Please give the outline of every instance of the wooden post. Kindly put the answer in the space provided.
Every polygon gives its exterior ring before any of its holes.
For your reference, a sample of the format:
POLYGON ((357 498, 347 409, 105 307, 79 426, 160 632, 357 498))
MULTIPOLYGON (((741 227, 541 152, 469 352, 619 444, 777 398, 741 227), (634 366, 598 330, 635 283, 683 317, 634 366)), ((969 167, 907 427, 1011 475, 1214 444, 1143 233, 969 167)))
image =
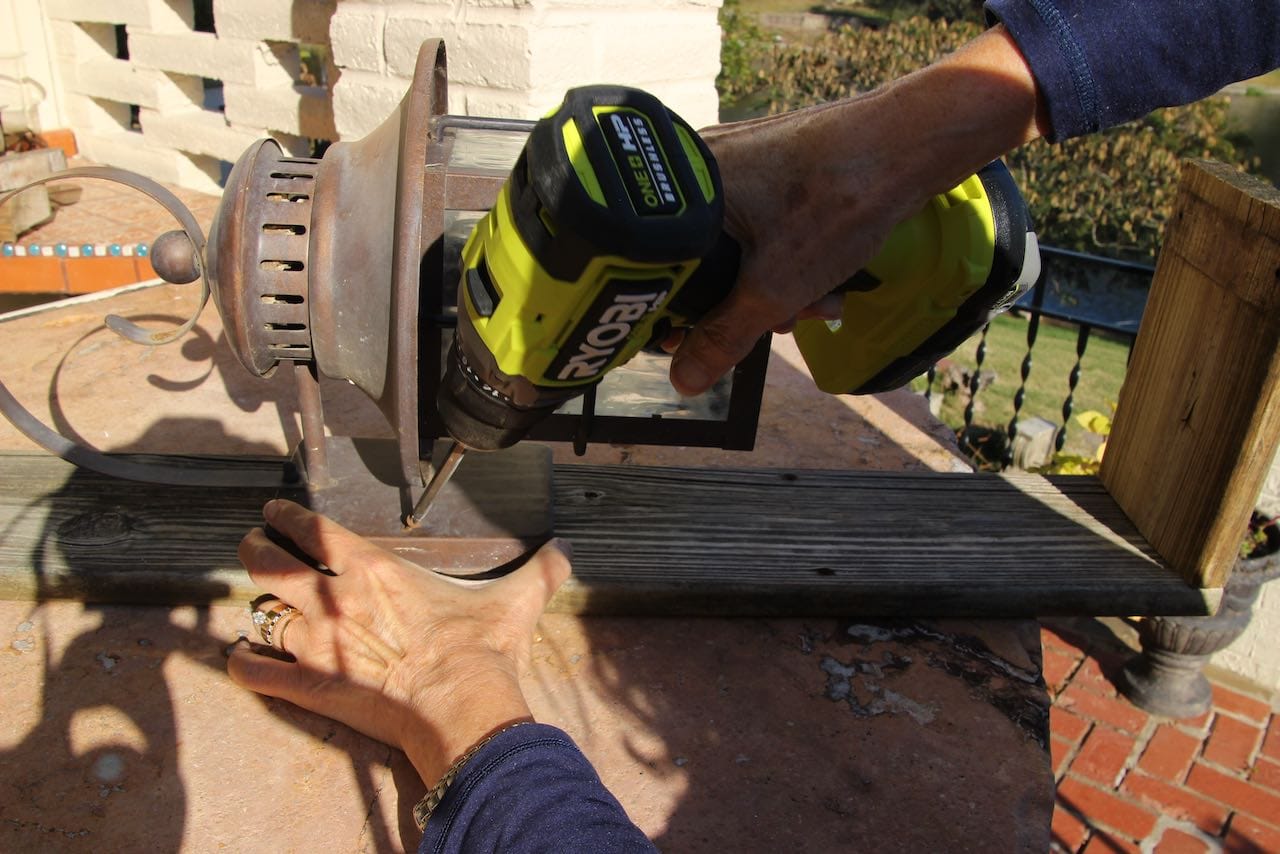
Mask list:
POLYGON ((1280 192, 1270 185, 1221 164, 1196 161, 1187 163, 1118 407, 1100 474, 1103 485, 1158 554, 1189 583, 1202 589, 1224 586, 1280 436, 1280 192))

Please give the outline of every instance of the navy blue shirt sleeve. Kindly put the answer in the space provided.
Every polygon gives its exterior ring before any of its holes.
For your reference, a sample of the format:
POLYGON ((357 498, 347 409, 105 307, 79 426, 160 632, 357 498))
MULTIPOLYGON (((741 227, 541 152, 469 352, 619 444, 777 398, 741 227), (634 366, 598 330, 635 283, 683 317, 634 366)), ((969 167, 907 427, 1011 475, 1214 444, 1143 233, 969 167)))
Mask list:
POLYGON ((1280 67, 1280 0, 986 0, 988 17, 1003 23, 1027 60, 1048 109, 1052 142, 1083 135, 1144 116, 1156 108, 1190 103, 1214 93, 1224 86, 1280 67))
POLYGON ((501 732, 469 759, 428 821, 418 854, 445 852, 543 852, 585 851, 615 854, 656 851, 653 845, 628 817, 619 803, 607 790, 584 755, 564 732, 548 725, 526 724, 501 732))

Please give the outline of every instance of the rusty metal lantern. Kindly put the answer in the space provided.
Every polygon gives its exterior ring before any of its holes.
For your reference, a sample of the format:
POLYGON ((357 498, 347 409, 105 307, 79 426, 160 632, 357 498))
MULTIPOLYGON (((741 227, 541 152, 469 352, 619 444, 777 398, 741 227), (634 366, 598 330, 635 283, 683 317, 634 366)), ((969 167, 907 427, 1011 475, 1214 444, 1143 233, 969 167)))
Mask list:
MULTIPOLYGON (((186 231, 164 234, 154 245, 157 272, 172 283, 200 280, 202 289, 213 296, 234 353, 250 374, 266 377, 283 367, 296 375, 303 428, 300 461, 284 473, 319 509, 333 513, 362 533, 402 540, 399 523, 443 430, 434 402, 455 320, 459 255, 467 234, 497 198, 533 122, 448 115, 446 53, 442 40, 423 44, 411 86, 397 109, 374 131, 359 141, 333 143, 320 159, 288 156, 273 139, 259 140, 244 153, 232 169, 206 245, 193 219, 165 189, 139 176, 121 177, 120 170, 87 170, 141 188, 174 212, 186 231), (375 455, 325 435, 319 376, 350 381, 374 402, 394 433, 395 441, 375 455)), ((595 390, 537 426, 530 439, 574 442, 580 452, 589 441, 751 449, 754 440, 768 354, 766 338, 729 378, 698 399, 682 401, 665 380, 665 365, 619 368, 595 390)), ((84 466, 132 479, 225 486, 235 484, 235 472, 167 471, 163 466, 127 464, 69 442, 36 422, 0 387, 0 410, 43 446, 84 466)), ((525 542, 549 530, 550 518, 515 506, 507 517, 459 523, 445 532, 463 539, 515 536, 525 542)), ((525 489, 549 493, 549 454, 541 468, 468 462, 472 478, 501 480, 506 495, 525 489)), ((121 318, 108 318, 108 325, 139 343, 162 343, 121 318)), ((162 338, 172 341, 194 324, 195 317, 162 338)))

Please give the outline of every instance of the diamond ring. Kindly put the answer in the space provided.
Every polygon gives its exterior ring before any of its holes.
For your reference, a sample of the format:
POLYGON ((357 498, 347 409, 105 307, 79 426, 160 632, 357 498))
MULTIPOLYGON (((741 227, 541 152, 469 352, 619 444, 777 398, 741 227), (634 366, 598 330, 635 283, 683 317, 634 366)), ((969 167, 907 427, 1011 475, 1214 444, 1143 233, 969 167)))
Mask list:
POLYGON ((251 620, 265 643, 280 648, 279 643, 273 643, 273 637, 277 642, 282 638, 284 628, 292 617, 298 613, 298 609, 277 600, 276 604, 272 607, 264 610, 256 608, 251 610, 251 620), (286 621, 284 625, 280 625, 282 620, 286 621), (280 630, 276 632, 278 624, 280 630))

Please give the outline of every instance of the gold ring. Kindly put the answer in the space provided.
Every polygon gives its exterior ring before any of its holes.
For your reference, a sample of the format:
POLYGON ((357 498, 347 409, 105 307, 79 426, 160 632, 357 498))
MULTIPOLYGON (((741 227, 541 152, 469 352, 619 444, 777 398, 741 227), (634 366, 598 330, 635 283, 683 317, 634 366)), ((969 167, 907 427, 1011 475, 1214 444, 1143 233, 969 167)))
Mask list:
POLYGON ((297 614, 298 610, 294 607, 277 600, 277 604, 269 609, 252 609, 251 618, 265 644, 273 645, 273 636, 275 627, 284 618, 297 614))
POLYGON ((290 607, 281 613, 274 626, 272 633, 273 640, 272 645, 283 652, 287 652, 285 645, 285 634, 288 627, 301 613, 298 609, 290 607))

